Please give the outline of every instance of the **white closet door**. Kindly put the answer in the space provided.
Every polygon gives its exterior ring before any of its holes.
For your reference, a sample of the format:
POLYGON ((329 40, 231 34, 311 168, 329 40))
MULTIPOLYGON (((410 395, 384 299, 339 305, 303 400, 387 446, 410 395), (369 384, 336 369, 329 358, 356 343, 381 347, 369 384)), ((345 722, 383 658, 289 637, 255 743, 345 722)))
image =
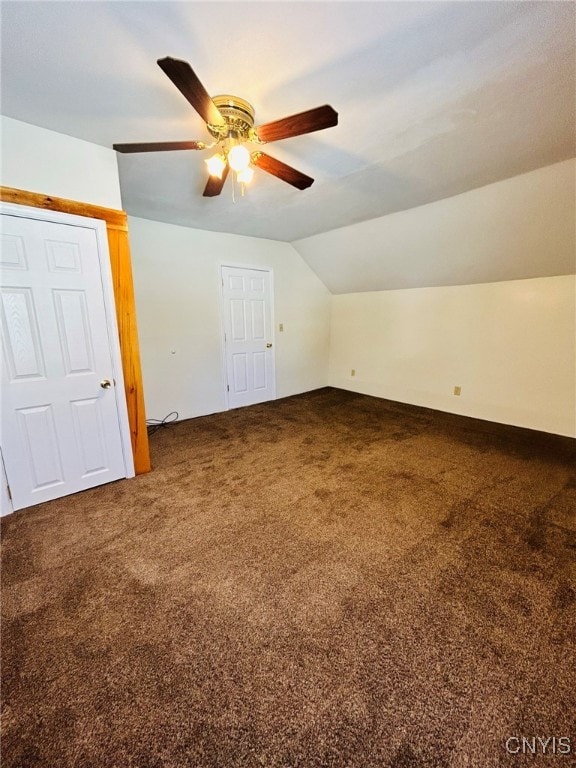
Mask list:
POLYGON ((2 439, 3 455, 14 508, 18 509, 55 498, 126 476, 100 265, 97 237, 94 229, 2 214, 1 303, 3 362, 2 387, 2 439))

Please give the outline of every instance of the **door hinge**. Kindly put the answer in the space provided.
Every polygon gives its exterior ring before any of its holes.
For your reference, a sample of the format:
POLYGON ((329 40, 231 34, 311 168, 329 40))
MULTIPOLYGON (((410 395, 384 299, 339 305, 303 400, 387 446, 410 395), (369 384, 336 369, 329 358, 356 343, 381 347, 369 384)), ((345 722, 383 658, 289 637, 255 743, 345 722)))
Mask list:
POLYGON ((227 390, 229 393, 229 385, 227 385, 227 390))
POLYGON ((6 485, 8 496, 11 501, 13 500, 12 497, 11 490, 9 484, 7 483, 6 485))

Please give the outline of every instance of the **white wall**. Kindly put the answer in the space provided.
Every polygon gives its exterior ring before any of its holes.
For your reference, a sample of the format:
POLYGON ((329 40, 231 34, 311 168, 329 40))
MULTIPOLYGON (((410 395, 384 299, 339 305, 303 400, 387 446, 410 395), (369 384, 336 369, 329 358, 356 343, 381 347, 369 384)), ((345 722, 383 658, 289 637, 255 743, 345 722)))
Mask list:
POLYGON ((116 153, 110 149, 6 117, 0 116, 2 159, 0 173, 2 185, 116 209, 122 209, 116 153))
POLYGON ((511 424, 563 435, 576 436, 576 378, 575 278, 570 275, 464 286, 410 289, 333 296, 329 385, 376 396, 507 424, 511 424), (463 387, 460 398, 452 394, 454 385, 463 387), (350 376, 351 368, 356 368, 356 377, 350 376))
POLYGON ((261 239, 197 230, 133 217, 129 217, 130 234, 147 416, 161 419, 174 409, 182 419, 225 410, 225 387, 219 307, 220 285, 219 266, 223 263, 273 268, 275 294, 275 336, 277 397, 282 397, 326 386, 329 341, 330 293, 289 244, 261 239), (279 323, 284 323, 284 333, 277 332, 279 323))
MULTIPOLYGON (((280 242, 200 231, 130 217, 131 243, 148 416, 161 418, 175 408, 183 418, 224 409, 223 373, 218 305, 218 265, 223 262, 272 267, 275 279, 276 323, 284 322, 285 332, 275 334, 278 397, 331 385, 397 400, 566 435, 575 435, 575 289, 573 277, 509 280, 516 269, 574 271, 574 161, 567 161, 436 203, 317 236, 296 244, 313 266, 322 259, 327 283, 337 290, 365 290, 381 281, 384 268, 389 271, 386 286, 396 285, 401 273, 418 280, 478 282, 486 269, 498 269, 503 282, 350 294, 332 297, 332 327, 330 333, 330 293, 290 245, 280 242), (462 386, 461 398, 451 395, 454 384, 462 386), (328 348, 331 335, 329 376, 328 348)), ((115 152, 109 149, 2 116, 2 184, 113 208, 122 208, 115 152)))
POLYGON ((476 284, 574 273, 576 238, 576 161, 571 159, 426 205, 346 227, 295 242, 294 246, 333 294, 421 287, 476 284))

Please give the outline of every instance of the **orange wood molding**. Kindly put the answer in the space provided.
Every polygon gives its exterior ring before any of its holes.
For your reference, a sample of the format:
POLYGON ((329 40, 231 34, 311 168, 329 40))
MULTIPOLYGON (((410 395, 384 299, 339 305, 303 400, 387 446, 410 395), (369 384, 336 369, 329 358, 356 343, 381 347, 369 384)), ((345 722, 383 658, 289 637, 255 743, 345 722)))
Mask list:
POLYGON ((99 219, 106 221, 107 225, 127 230, 127 216, 124 211, 112 209, 76 201, 8 187, 0 187, 0 199, 4 202, 30 206, 99 219))
POLYGON ((128 232, 127 217, 126 212, 22 190, 0 186, 0 201, 52 210, 102 220, 106 223, 120 344, 128 414, 134 461, 136 474, 146 473, 151 469, 145 410, 136 317, 128 232))
POLYGON ((128 231, 111 228, 107 230, 114 290, 127 404, 134 459, 137 474, 148 472, 151 468, 142 382, 139 343, 137 330, 135 306, 128 231))

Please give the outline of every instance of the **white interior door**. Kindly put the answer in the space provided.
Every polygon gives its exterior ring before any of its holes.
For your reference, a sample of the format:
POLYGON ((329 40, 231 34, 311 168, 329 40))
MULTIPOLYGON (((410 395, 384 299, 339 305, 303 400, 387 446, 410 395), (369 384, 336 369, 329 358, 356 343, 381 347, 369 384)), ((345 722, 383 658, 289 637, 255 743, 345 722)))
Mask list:
POLYGON ((271 271, 222 266, 222 280, 228 404, 230 409, 275 399, 275 367, 273 343, 271 271))
POLYGON ((102 248, 94 227, 58 223, 2 213, 1 306, 3 361, 2 386, 2 451, 14 509, 19 509, 127 476, 114 372, 100 261, 102 248))

